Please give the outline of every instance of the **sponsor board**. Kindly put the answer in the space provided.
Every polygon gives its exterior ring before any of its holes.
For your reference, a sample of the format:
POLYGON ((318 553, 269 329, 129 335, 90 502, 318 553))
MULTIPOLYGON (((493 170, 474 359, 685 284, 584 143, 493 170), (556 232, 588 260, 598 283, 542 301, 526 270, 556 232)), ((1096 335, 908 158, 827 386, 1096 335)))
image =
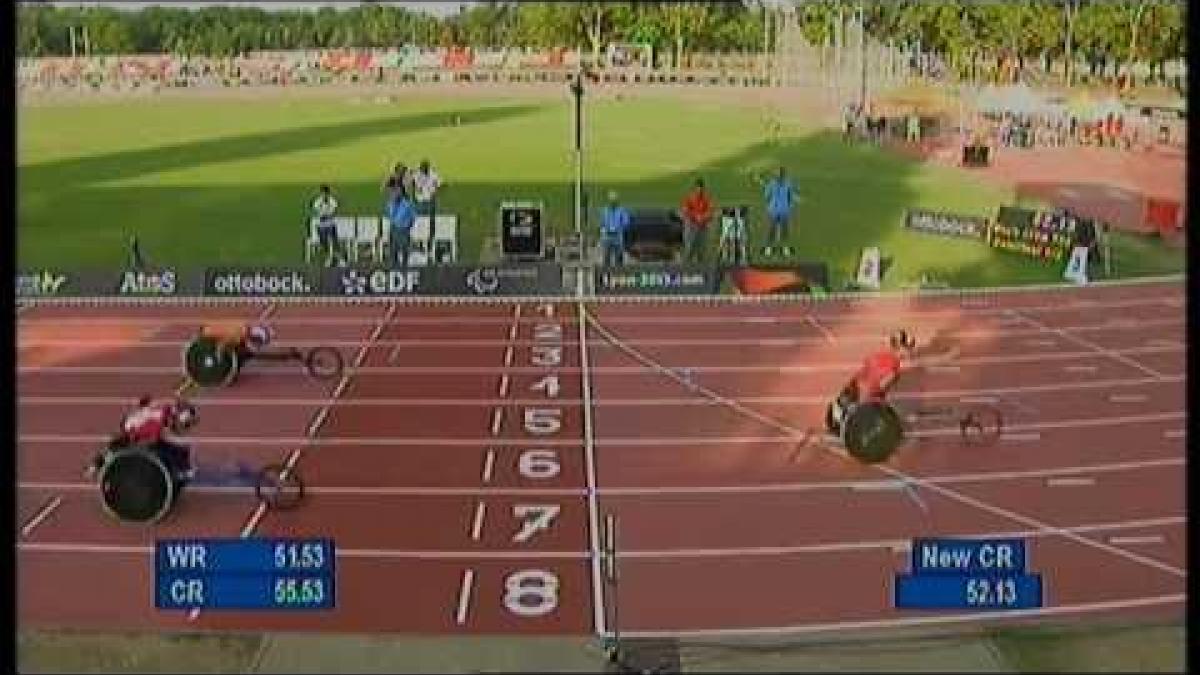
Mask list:
POLYGON ((972 238, 981 238, 987 230, 989 223, 987 218, 921 210, 911 209, 906 212, 905 225, 908 229, 945 236, 972 238))
POLYGON ((15 283, 15 293, 18 298, 60 297, 75 294, 73 284, 71 283, 73 275, 57 270, 43 270, 30 270, 17 273, 15 283))
POLYGON ((154 297, 170 297, 187 293, 196 289, 185 287, 184 276, 171 267, 157 270, 126 270, 121 273, 115 289, 115 294, 119 296, 154 297))
POLYGON ((600 295, 677 295, 710 294, 719 292, 720 276, 715 268, 701 267, 656 266, 624 267, 604 268, 596 270, 594 280, 595 294, 600 295))
POLYGON ((879 290, 881 281, 881 253, 879 247, 866 247, 862 251, 856 277, 856 282, 859 287, 874 290, 879 290))
POLYGON ((801 262, 789 265, 763 265, 731 268, 726 271, 726 276, 735 292, 742 295, 761 295, 818 293, 828 289, 828 265, 818 262, 801 262))
POLYGON ((556 264, 533 264, 514 266, 449 266, 413 267, 406 270, 393 268, 349 268, 325 270, 322 275, 321 294, 350 297, 417 295, 424 296, 511 296, 560 295, 564 292, 561 267, 556 264))
POLYGON ((245 297, 270 296, 280 297, 317 295, 319 285, 312 272, 303 268, 220 267, 206 269, 204 276, 203 295, 210 296, 245 297))

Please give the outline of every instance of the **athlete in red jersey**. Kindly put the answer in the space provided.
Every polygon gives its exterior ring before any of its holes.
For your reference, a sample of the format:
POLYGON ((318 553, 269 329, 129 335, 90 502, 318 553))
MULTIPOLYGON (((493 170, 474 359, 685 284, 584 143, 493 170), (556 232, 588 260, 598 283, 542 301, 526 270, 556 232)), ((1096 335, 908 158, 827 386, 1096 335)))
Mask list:
POLYGON ((831 407, 827 425, 830 431, 838 432, 844 414, 850 406, 866 403, 882 403, 886 401, 887 393, 899 378, 905 362, 914 354, 916 343, 915 339, 907 330, 898 330, 889 335, 886 347, 868 355, 849 383, 844 387, 831 407))
MULTIPOLYGON (((150 448, 180 480, 190 479, 195 472, 191 464, 189 449, 177 433, 185 431, 193 425, 195 420, 195 410, 191 405, 177 399, 156 401, 145 395, 138 402, 137 407, 123 418, 119 434, 110 442, 109 451, 131 446, 140 446, 150 448)), ((96 455, 87 473, 91 475, 101 468, 106 460, 107 452, 96 455)))

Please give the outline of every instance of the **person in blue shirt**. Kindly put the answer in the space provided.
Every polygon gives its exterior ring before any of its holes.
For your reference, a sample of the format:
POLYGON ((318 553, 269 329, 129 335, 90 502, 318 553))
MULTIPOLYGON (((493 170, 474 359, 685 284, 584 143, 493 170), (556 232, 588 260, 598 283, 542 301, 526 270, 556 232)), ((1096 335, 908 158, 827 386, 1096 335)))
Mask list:
POLYGON ((603 267, 620 266, 624 261, 624 250, 625 234, 630 224, 631 216, 628 210, 619 204, 616 192, 609 191, 608 196, 608 204, 601 210, 600 239, 603 255, 603 267))
POLYGON ((773 254, 773 246, 781 244, 784 257, 792 255, 791 249, 787 242, 788 230, 791 211, 797 199, 794 187, 786 175, 785 169, 781 166, 778 171, 777 175, 767 182, 764 191, 768 217, 770 222, 767 245, 764 250, 764 255, 769 256, 773 254))
POLYGON ((396 261, 399 253, 401 268, 407 269, 410 247, 410 238, 411 230, 416 218, 416 212, 411 201, 407 195, 399 194, 388 203, 387 215, 391 228, 389 239, 390 246, 389 259, 390 263, 396 261))

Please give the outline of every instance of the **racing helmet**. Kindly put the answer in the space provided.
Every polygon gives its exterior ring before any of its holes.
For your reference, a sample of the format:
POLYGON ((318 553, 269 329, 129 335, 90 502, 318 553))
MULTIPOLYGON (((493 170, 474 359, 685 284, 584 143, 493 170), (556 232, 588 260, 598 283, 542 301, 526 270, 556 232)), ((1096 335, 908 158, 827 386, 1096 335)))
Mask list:
POLYGON ((273 337, 273 333, 270 327, 261 324, 250 326, 247 331, 247 340, 248 344, 256 349, 260 349, 271 343, 273 337))
POLYGON ((906 329, 896 329, 891 332, 888 339, 889 345, 894 349, 903 349, 911 351, 915 348, 916 344, 915 337, 906 329))

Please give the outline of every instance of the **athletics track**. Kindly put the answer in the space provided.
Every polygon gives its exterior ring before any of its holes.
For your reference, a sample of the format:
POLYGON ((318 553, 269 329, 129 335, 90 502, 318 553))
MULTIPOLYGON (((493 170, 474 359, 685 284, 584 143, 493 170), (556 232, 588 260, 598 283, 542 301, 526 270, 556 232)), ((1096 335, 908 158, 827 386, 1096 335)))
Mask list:
POLYGON ((1185 313, 1182 281, 1111 286, 810 301, 642 301, 578 303, 566 300, 439 304, 406 301, 39 304, 19 313, 19 623, 26 628, 585 634, 617 624, 624 636, 729 635, 1104 617, 1182 619, 1185 605, 1185 313), (298 511, 263 513, 249 493, 193 488, 168 520, 153 528, 122 526, 106 518, 80 468, 141 392, 168 393, 180 386, 180 348, 200 322, 219 317, 268 318, 282 344, 339 346, 350 367, 338 383, 312 382, 291 366, 252 363, 229 390, 191 392, 201 411, 194 443, 201 461, 293 462, 309 483, 311 497, 298 511), (823 403, 888 328, 901 325, 935 330, 962 349, 958 361, 906 380, 898 404, 991 400, 1006 413, 1006 433, 992 448, 963 447, 954 429, 924 428, 882 468, 859 465, 832 451, 798 442, 797 434, 820 425, 823 403), (333 537, 338 547, 338 608, 329 613, 160 613, 153 608, 153 538, 252 535, 333 537), (904 612, 891 608, 893 576, 908 569, 908 545, 915 536, 1028 536, 1031 569, 1045 578, 1047 609, 1014 615, 904 612), (597 524, 612 513, 618 522, 618 596, 604 583, 597 524))

